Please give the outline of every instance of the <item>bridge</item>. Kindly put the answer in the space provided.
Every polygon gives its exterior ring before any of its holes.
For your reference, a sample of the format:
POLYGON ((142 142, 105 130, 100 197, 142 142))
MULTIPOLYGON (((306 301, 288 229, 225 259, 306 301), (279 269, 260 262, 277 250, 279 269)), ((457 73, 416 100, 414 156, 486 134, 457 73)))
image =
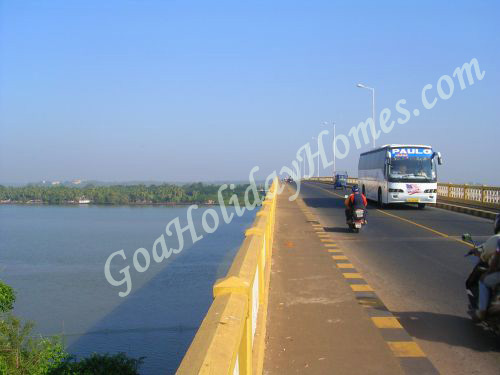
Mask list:
POLYGON ((492 235, 492 217, 500 211, 499 188, 444 184, 439 184, 438 205, 421 210, 410 206, 385 207, 381 209, 372 204, 368 206, 368 225, 358 234, 350 233, 345 225, 343 192, 335 190, 329 178, 312 178, 302 182, 299 198, 293 201, 287 199, 295 193, 296 185, 288 184, 280 195, 276 194, 278 181, 274 182, 251 228, 246 231, 244 241, 225 278, 218 280, 213 287, 214 300, 178 370, 178 374, 494 374, 500 373, 500 340, 468 319, 464 282, 473 265, 473 259, 463 257, 470 245, 461 241, 461 233, 469 232, 480 242, 492 235))

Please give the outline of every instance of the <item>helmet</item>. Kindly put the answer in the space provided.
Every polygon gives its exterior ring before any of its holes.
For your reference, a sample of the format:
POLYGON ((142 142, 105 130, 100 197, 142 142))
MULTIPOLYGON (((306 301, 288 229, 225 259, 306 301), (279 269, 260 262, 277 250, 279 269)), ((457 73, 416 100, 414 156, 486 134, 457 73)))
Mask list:
POLYGON ((500 232, 500 214, 497 214, 495 219, 494 226, 494 233, 497 234, 500 232))
POLYGON ((352 188, 352 192, 354 193, 359 192, 359 189, 358 185, 353 185, 352 188))

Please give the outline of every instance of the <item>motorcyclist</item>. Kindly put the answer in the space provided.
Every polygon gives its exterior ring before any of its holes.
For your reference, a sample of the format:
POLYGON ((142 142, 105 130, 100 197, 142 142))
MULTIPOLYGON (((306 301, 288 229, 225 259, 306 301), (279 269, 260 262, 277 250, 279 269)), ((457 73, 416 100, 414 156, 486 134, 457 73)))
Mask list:
POLYGON ((345 211, 346 221, 348 221, 352 218, 352 214, 353 210, 358 209, 364 209, 366 217, 366 210, 367 202, 366 198, 364 194, 360 193, 358 185, 352 185, 352 192, 350 196, 345 200, 345 204, 346 208, 345 211))
POLYGON ((489 265, 488 270, 483 274, 479 283, 479 298, 478 308, 475 312, 475 318, 478 320, 485 320, 490 299, 491 291, 497 287, 500 283, 500 214, 497 214, 495 220, 494 229, 495 235, 489 238, 482 246, 483 249, 479 255, 481 260, 489 265))

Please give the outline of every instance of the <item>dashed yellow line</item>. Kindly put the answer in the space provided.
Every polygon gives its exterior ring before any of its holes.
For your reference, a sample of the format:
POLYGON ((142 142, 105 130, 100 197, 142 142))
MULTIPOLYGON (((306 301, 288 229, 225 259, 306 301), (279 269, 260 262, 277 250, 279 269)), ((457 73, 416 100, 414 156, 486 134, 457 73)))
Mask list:
POLYGON ((361 279, 363 278, 361 274, 359 273, 342 273, 343 277, 347 279, 361 279))
POLYGON ((333 254, 332 259, 337 260, 348 260, 347 256, 343 255, 334 255, 333 254))
POLYGON ((408 341, 404 342, 388 342, 388 344, 393 353, 397 357, 425 357, 425 354, 418 345, 418 344, 412 341, 408 341))
POLYGON ((337 267, 342 269, 346 269, 355 268, 353 267, 355 266, 350 263, 337 263, 337 267))
POLYGON ((325 243, 324 246, 327 247, 336 247, 339 246, 335 243, 325 243))
POLYGON ((320 238, 321 242, 327 242, 334 243, 334 240, 330 239, 322 238, 320 238))
POLYGON ((372 287, 370 285, 364 284, 352 284, 354 285, 350 285, 351 289, 356 292, 372 292, 374 291, 372 287))
POLYGON ((326 250, 330 253, 341 253, 344 251, 337 249, 328 249, 326 250))
POLYGON ((403 328, 396 317, 371 317, 372 321, 377 328, 386 329, 401 329, 403 328))

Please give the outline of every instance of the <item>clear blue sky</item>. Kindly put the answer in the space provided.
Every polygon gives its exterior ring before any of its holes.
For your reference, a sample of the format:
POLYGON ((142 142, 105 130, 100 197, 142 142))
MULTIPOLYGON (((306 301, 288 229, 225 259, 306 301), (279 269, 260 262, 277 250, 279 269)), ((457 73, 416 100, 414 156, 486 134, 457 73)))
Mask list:
MULTIPOLYGON (((79 178, 111 181, 144 180, 172 181, 245 179, 253 165, 260 166, 264 173, 289 164, 298 148, 321 130, 323 121, 337 121, 339 132, 345 132, 371 115, 370 91, 354 87, 360 81, 377 89, 377 110, 394 107, 396 100, 407 98, 410 110, 418 104, 422 87, 445 74, 451 75, 456 67, 476 57, 486 74, 483 80, 463 91, 456 88, 454 96, 381 137, 377 143, 425 143, 442 152, 445 160, 439 175, 441 181, 464 182, 472 181, 500 185, 499 149, 500 87, 500 7, 496 1, 343 2, 305 1, 42 1, 0 0, 0 183, 79 178)), ((355 175, 359 150, 337 164, 355 175)))

